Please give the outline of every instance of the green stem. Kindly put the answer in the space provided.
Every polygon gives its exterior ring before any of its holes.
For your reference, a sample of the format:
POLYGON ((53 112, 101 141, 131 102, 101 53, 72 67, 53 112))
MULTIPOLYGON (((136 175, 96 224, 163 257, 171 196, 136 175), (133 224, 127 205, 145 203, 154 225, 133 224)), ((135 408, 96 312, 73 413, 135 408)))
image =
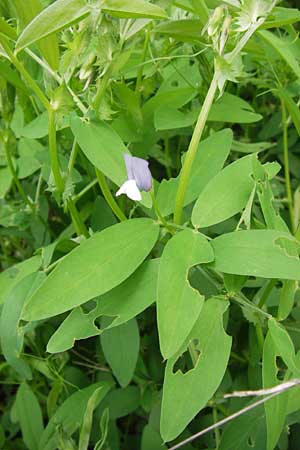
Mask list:
POLYGON ((70 156, 68 164, 68 175, 70 175, 74 167, 76 158, 77 156, 79 147, 75 139, 74 138, 72 149, 70 155, 70 156))
MULTIPOLYGON (((216 450, 218 450, 221 442, 221 438, 220 431, 218 427, 217 426, 214 430, 215 440, 216 446, 216 450)), ((218 421, 217 407, 213 407, 212 411, 213 415, 213 421, 215 425, 218 421)))
POLYGON ((49 117, 49 149, 50 153, 51 165, 56 187, 59 193, 62 193, 64 190, 64 181, 61 174, 59 164, 57 152, 56 131, 56 114, 55 110, 50 107, 48 111, 49 117))
POLYGON ((276 283, 276 279, 272 279, 267 282, 262 294, 259 300, 258 305, 259 308, 262 308, 269 296, 272 290, 276 283))
POLYGON ((286 109, 283 101, 281 100, 282 117, 283 139, 284 168, 285 177, 286 191, 290 218, 292 233, 296 232, 295 231, 293 209, 293 201, 292 196, 290 176, 289 163, 289 154, 288 141, 287 122, 287 118, 286 109))
POLYGON ((264 344, 264 336, 261 324, 260 323, 256 323, 255 326, 257 338, 260 350, 263 352, 264 344))
POLYGON ((199 144, 207 119, 209 112, 211 107, 217 90, 218 84, 218 74, 219 73, 215 72, 205 99, 203 104, 194 130, 186 155, 182 168, 180 175, 179 184, 176 196, 175 210, 174 215, 174 223, 180 224, 185 197, 192 168, 199 144))
POLYGON ((172 225, 169 225, 169 224, 165 219, 161 213, 158 207, 153 190, 153 188, 150 192, 152 199, 154 209, 157 217, 163 226, 168 230, 170 234, 175 235, 176 233, 174 229, 172 229, 172 225))
POLYGON ((14 54, 11 49, 9 45, 4 37, 0 35, 0 43, 4 49, 8 56, 10 60, 16 68, 20 73, 31 89, 39 99, 47 111, 50 109, 50 104, 47 98, 43 92, 35 81, 27 71, 22 64, 14 54))
POLYGON ((97 90, 93 103, 93 107, 97 114, 99 110, 106 91, 110 79, 111 73, 111 67, 109 66, 106 71, 103 77, 98 79, 98 83, 97 90))
POLYGON ((84 235, 87 239, 89 236, 89 234, 87 229, 72 199, 70 197, 67 201, 67 206, 71 216, 77 236, 84 235))
POLYGON ((141 65, 138 70, 137 74, 135 91, 138 97, 138 99, 140 99, 141 93, 141 85, 143 76, 144 68, 144 63, 146 56, 150 38, 150 31, 148 28, 145 32, 145 38, 144 45, 142 53, 141 61, 141 65))
POLYGON ((29 198, 25 192, 18 178, 12 159, 8 146, 7 138, 8 137, 4 136, 2 141, 7 161, 9 169, 12 175, 15 184, 19 192, 25 203, 26 204, 30 207, 32 211, 36 211, 33 203, 29 198))
POLYGON ((126 216, 120 208, 112 194, 107 184, 105 177, 102 172, 97 169, 96 170, 96 174, 101 190, 106 201, 116 216, 120 221, 124 221, 127 220, 126 216))
POLYGON ((73 199, 74 203, 75 203, 91 189, 99 182, 97 181, 99 180, 95 179, 88 184, 77 194, 73 196, 73 199))

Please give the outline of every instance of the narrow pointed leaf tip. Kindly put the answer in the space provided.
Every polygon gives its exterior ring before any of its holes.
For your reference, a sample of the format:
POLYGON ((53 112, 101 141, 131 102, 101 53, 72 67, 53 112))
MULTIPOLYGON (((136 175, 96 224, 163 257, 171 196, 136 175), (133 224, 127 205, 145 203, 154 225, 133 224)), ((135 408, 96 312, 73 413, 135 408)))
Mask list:
POLYGON ((116 197, 122 194, 126 194, 129 198, 136 201, 140 201, 142 199, 140 191, 150 191, 152 186, 152 176, 149 167, 149 162, 141 158, 131 156, 130 154, 124 154, 124 158, 126 167, 127 175, 127 179, 116 193, 116 197))

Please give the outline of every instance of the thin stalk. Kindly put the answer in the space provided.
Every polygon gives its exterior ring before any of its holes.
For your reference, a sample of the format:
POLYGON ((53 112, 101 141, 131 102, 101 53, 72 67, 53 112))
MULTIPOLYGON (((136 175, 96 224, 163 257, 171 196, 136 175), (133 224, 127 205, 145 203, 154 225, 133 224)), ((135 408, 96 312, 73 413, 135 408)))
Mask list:
POLYGON ((174 217, 174 221, 176 224, 180 224, 184 202, 192 167, 196 154, 198 147, 207 119, 209 112, 211 107, 217 90, 218 84, 218 72, 215 72, 208 91, 200 112, 188 149, 182 168, 180 175, 179 185, 177 190, 175 207, 174 217))
POLYGON ((115 215, 120 221, 124 221, 127 220, 126 216, 120 208, 112 194, 107 184, 105 177, 102 172, 97 169, 96 170, 96 174, 98 182, 104 197, 106 201, 115 215))
POLYGON ((49 134, 49 149, 50 153, 51 165, 56 187, 59 193, 62 193, 64 190, 64 181, 62 177, 59 165, 58 157, 57 153, 56 130, 56 113, 54 109, 50 107, 48 111, 49 115, 49 124, 48 128, 49 134))
POLYGON ((67 206, 71 216, 77 236, 84 235, 87 239, 89 236, 89 234, 87 229, 72 199, 70 197, 67 201, 67 206))
POLYGON ((276 283, 276 279, 272 279, 267 282, 262 294, 259 300, 258 305, 259 308, 262 308, 269 296, 272 290, 276 283))
POLYGON ((70 175, 74 167, 76 158, 77 156, 79 147, 75 139, 74 138, 73 145, 71 151, 69 160, 68 165, 68 175, 70 175))
POLYGON ((260 351, 263 352, 264 344, 264 336, 261 324, 259 322, 255 324, 255 328, 258 342, 260 351))
POLYGON ((14 54, 11 49, 9 45, 4 37, 0 35, 0 43, 4 49, 9 58, 12 63, 20 73, 31 89, 39 99, 47 111, 50 109, 50 104, 47 98, 43 92, 35 81, 27 71, 23 65, 14 54))
POLYGON ((140 99, 141 93, 141 86, 143 75, 144 70, 144 66, 143 64, 145 60, 149 43, 150 37, 150 30, 146 28, 145 33, 145 38, 141 59, 141 64, 142 64, 139 68, 137 74, 135 91, 138 97, 138 99, 140 99))
POLYGON ((91 189, 99 182, 97 181, 99 180, 95 179, 92 181, 83 188, 79 193, 74 196, 73 195, 73 199, 74 203, 75 203, 91 189))
MULTIPOLYGON (((221 438, 220 431, 218 427, 217 425, 214 431, 216 446, 216 450, 218 450, 221 442, 221 438)), ((212 410, 213 416, 213 420, 214 424, 216 424, 218 423, 218 419, 217 408, 215 407, 214 406, 212 410)))
POLYGON ((98 79, 98 85, 96 94, 93 103, 93 107, 96 112, 98 112, 105 94, 108 84, 110 80, 111 72, 111 66, 108 66, 108 67, 103 77, 98 79))
POLYGON ((175 235, 176 233, 174 229, 172 229, 172 225, 170 226, 161 213, 157 204, 153 190, 153 188, 150 192, 152 199, 154 209, 157 217, 163 226, 168 230, 170 234, 175 235))
POLYGON ((23 199, 25 203, 26 204, 30 207, 32 211, 36 211, 33 203, 29 198, 25 192, 18 178, 15 168, 13 164, 12 158, 9 150, 7 141, 5 137, 2 141, 7 161, 9 169, 12 175, 15 184, 19 193, 23 199))
POLYGON ((290 218, 291 227, 293 234, 295 231, 293 209, 293 200, 292 196, 290 176, 289 163, 289 152, 288 143, 287 122, 287 118, 286 109, 283 101, 281 101, 282 117, 283 140, 284 167, 285 181, 289 212, 290 218))

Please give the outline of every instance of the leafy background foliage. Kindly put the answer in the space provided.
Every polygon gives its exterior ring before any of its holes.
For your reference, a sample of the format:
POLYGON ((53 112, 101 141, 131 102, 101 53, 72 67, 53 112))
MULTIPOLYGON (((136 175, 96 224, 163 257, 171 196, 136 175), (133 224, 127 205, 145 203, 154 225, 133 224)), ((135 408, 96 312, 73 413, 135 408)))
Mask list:
MULTIPOLYGON (((1 388, 0 449, 58 450, 151 450, 166 449, 255 402, 254 397, 227 397, 230 392, 267 389, 300 377, 300 298, 299 294, 300 184, 299 141, 300 48, 298 39, 300 12, 296 2, 263 0, 156 0, 0 0, 0 298, 1 388), (153 177, 152 192, 143 192, 141 203, 113 195, 126 179, 125 152, 148 160, 153 177)), ((184 449, 255 450, 299 450, 300 392, 297 386, 278 394, 243 415, 184 445, 184 449)))

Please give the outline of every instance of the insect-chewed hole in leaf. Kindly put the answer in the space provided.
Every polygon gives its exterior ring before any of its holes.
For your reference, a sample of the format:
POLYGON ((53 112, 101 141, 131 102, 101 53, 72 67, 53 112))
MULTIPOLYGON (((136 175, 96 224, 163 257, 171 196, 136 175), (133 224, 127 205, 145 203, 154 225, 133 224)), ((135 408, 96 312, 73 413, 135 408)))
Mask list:
POLYGON ((95 320, 95 324, 101 328, 103 330, 110 326, 114 320, 115 320, 116 316, 100 316, 95 320))
POLYGON ((280 356, 276 356, 276 366, 278 370, 277 372, 277 376, 278 380, 283 381, 284 379, 285 374, 288 368, 287 367, 283 360, 280 356))
POLYGON ((255 446, 255 442, 254 438, 250 435, 247 440, 247 443, 249 447, 253 447, 255 446))
POLYGON ((274 243, 275 246, 279 246, 282 251, 283 252, 288 256, 299 259, 299 255, 300 247, 299 243, 298 243, 292 239, 286 238, 287 237, 283 237, 275 240, 274 243))
POLYGON ((97 303, 95 299, 91 300, 82 305, 82 309, 85 314, 87 314, 93 310, 97 307, 97 303))
POLYGON ((174 375, 177 371, 181 371, 183 374, 187 373, 195 367, 198 361, 200 355, 199 344, 199 340, 197 339, 193 339, 190 343, 188 349, 178 357, 173 367, 173 371, 174 375), (195 365, 193 361, 193 359, 195 361, 195 365))

